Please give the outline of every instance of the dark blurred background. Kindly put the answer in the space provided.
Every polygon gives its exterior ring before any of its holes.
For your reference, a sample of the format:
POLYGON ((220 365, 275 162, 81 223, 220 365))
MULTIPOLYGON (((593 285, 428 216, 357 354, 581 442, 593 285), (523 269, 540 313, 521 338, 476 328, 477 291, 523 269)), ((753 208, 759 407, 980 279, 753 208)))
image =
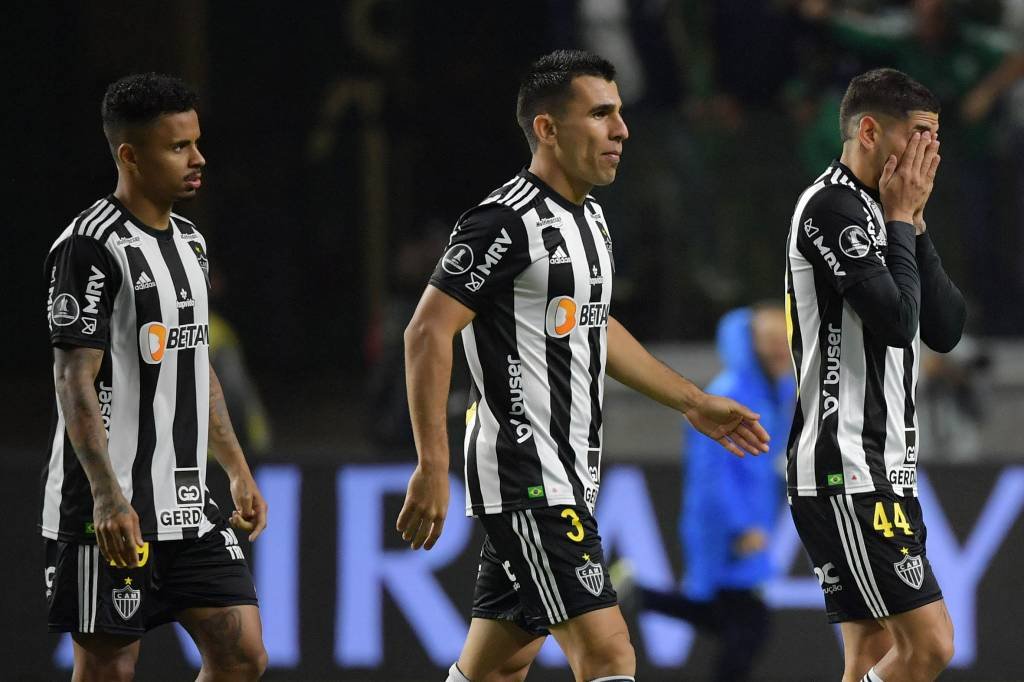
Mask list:
MULTIPOLYGON (((4 16, 6 248, 3 256, 5 404, 0 457, 22 525, 7 528, 6 543, 34 541, 35 479, 44 459, 53 400, 42 266, 48 247, 77 212, 114 188, 116 173, 100 128, 99 104, 107 84, 127 73, 154 70, 181 75, 199 90, 206 170, 200 198, 177 209, 196 221, 208 240, 221 330, 213 342, 233 377, 232 413, 254 462, 313 467, 414 460, 405 406, 401 332, 458 216, 530 161, 514 115, 518 76, 535 57, 558 46, 590 48, 615 62, 630 136, 615 185, 594 190, 611 222, 617 259, 614 314, 668 362, 701 383, 716 370, 711 341, 718 317, 735 306, 783 295, 784 239, 796 197, 839 152, 838 102, 851 76, 882 64, 903 69, 935 91, 942 101, 943 162, 926 218, 945 265, 969 299, 968 337, 952 355, 926 358, 922 383, 924 462, 1003 467, 1024 459, 1015 424, 1024 402, 1024 84, 1024 0, 522 0, 505 4, 384 0, 339 0, 296 4, 183 1, 103 2, 21 2, 4 16)), ((672 414, 631 397, 609 383, 608 457, 662 468, 679 458, 679 423, 672 414)), ((461 441, 464 375, 457 371, 452 408, 452 440, 461 441)), ((17 601, 29 633, 42 630, 41 599, 17 601)), ((28 594, 40 586, 18 575, 28 594)))

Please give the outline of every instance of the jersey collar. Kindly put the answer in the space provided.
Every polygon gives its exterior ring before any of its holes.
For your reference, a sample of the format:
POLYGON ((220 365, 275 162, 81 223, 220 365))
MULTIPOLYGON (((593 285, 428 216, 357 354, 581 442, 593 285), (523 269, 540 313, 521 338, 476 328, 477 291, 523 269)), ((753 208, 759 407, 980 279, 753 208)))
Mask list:
MULTIPOLYGON (((566 210, 572 213, 583 213, 585 204, 579 205, 575 204, 564 197, 552 188, 545 182, 524 167, 519 173, 519 177, 523 178, 536 186, 550 199, 566 210)), ((588 199, 591 198, 588 194, 588 199)))
POLYGON ((107 200, 114 204, 127 218, 133 225, 145 233, 158 239, 165 240, 169 240, 173 238, 175 227, 172 217, 168 230, 160 230, 152 227, 146 224, 139 219, 132 213, 112 194, 107 196, 107 200))
POLYGON ((855 184, 857 188, 863 191, 873 198, 876 202, 880 202, 880 195, 878 190, 869 187, 860 181, 850 168, 837 159, 835 159, 829 168, 833 170, 839 169, 851 182, 855 184))

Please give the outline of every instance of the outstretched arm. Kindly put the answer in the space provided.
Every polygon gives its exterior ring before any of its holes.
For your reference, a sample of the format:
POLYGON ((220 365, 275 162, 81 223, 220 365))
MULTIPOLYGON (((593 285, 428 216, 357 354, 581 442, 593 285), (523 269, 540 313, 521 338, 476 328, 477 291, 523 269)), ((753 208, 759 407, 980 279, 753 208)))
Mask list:
POLYGON ((742 457, 744 451, 755 454, 768 451, 768 434, 758 422, 759 415, 733 400, 708 394, 655 358, 614 318, 609 317, 607 374, 611 377, 666 406, 681 412, 697 430, 718 442, 732 453, 742 457))

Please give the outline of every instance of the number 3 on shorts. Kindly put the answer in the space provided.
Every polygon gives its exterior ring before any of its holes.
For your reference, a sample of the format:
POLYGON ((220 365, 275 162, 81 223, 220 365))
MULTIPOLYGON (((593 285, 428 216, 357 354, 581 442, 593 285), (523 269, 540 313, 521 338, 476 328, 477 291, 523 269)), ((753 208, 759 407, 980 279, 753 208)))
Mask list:
POLYGON ((569 519, 574 530, 572 531, 566 532, 567 537, 574 542, 581 542, 584 537, 584 530, 577 514, 573 509, 568 508, 563 510, 561 514, 562 518, 566 518, 569 519))
POLYGON ((896 536, 892 529, 894 526, 903 530, 905 535, 913 535, 908 522, 899 502, 893 502, 893 520, 890 524, 882 502, 878 501, 875 506, 873 522, 873 526, 875 530, 882 531, 884 537, 890 538, 896 536))

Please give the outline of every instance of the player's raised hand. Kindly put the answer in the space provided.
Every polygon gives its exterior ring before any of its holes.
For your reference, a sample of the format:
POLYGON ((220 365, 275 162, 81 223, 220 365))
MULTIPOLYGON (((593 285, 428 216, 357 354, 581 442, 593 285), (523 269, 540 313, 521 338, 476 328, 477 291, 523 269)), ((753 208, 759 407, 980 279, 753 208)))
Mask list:
POLYGON ((268 505, 250 474, 236 477, 231 480, 230 487, 232 498, 236 506, 236 510, 232 512, 229 522, 234 529, 247 533, 250 541, 254 541, 262 532, 267 524, 268 505))
POLYGON ((121 491, 117 489, 106 493, 95 493, 94 498, 93 522, 99 548, 104 557, 118 567, 134 568, 139 566, 138 552, 143 543, 138 516, 121 491))
POLYGON ((879 182, 879 191, 887 220, 896 220, 912 223, 916 214, 922 210, 930 194, 933 185, 938 147, 932 137, 931 132, 914 132, 900 159, 891 154, 884 167, 879 182))
POLYGON ((403 540, 410 542, 410 547, 415 550, 421 547, 428 550, 434 546, 442 532, 449 502, 449 482, 447 471, 426 472, 418 465, 410 478, 405 500, 396 524, 396 529, 402 534, 403 540))
POLYGON ((732 453, 740 457, 744 457, 744 452, 757 455, 768 451, 769 435, 759 423, 760 416, 734 400, 724 397, 705 394, 703 398, 693 407, 684 411, 684 415, 697 430, 716 441, 732 453))

